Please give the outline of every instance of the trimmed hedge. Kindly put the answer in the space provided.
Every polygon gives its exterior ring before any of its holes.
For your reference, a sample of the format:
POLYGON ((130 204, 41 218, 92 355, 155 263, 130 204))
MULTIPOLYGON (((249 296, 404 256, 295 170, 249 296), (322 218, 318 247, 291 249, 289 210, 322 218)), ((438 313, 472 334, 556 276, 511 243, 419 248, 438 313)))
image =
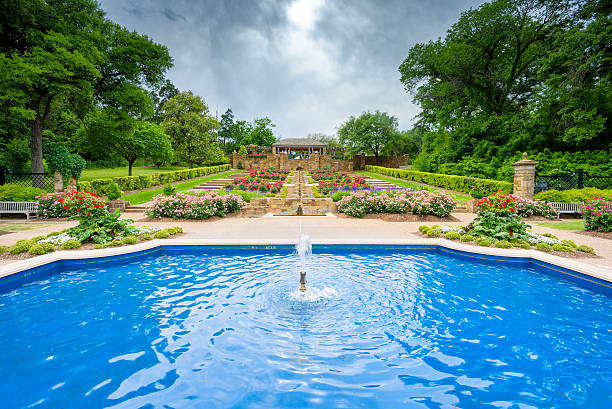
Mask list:
POLYGON ((222 165, 196 168, 170 172, 160 173, 144 176, 130 176, 105 179, 97 179, 89 181, 80 181, 77 188, 82 191, 91 191, 99 195, 107 196, 111 182, 115 182, 121 190, 127 191, 143 189, 151 187, 164 185, 172 182, 186 180, 226 171, 232 169, 229 164, 222 165))
POLYGON ((376 166, 366 165, 366 171, 422 183, 429 185, 451 190, 467 193, 469 194, 473 186, 478 186, 490 193, 500 191, 507 193, 512 193, 513 189, 513 183, 502 181, 475 178, 471 177, 433 173, 376 166))
POLYGON ((535 198, 538 199, 550 202, 561 202, 565 203, 580 202, 587 202, 597 197, 606 198, 612 197, 612 189, 603 190, 591 187, 587 187, 582 189, 573 189, 561 191, 552 189, 547 191, 541 192, 535 195, 535 198))
POLYGON ((12 184, 8 184, 4 185, 0 185, 0 201, 36 201, 36 197, 40 195, 45 193, 45 191, 41 189, 33 187, 25 187, 12 184))

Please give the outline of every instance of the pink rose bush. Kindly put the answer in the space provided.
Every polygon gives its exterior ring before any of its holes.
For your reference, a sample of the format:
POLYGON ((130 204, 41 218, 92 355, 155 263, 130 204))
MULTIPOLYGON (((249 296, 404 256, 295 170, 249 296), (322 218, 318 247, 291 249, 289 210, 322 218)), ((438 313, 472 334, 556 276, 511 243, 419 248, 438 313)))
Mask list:
POLYGON ((257 169, 251 171, 246 177, 234 179, 232 182, 225 185, 226 190, 235 190, 252 191, 277 193, 282 189, 284 180, 286 179, 290 172, 285 170, 265 169, 257 169))
POLYGON ((603 232, 612 232, 612 199, 600 198, 594 198, 582 207, 581 211, 585 224, 586 230, 591 230, 603 232))
POLYGON ((432 192, 425 190, 414 191, 408 190, 407 191, 387 192, 378 192, 380 193, 361 191, 344 197, 337 203, 338 211, 353 217, 362 217, 367 214, 386 213, 410 213, 418 215, 432 215, 440 217, 448 217, 456 205, 456 199, 449 194, 439 191, 432 192))
POLYGON ((239 211, 247 205, 245 201, 238 195, 231 194, 221 195, 214 192, 206 192, 205 194, 197 195, 178 193, 174 196, 170 196, 158 195, 154 197, 152 203, 146 212, 148 216, 154 218, 169 217, 175 219, 206 219, 213 216, 223 217, 230 213, 239 211))

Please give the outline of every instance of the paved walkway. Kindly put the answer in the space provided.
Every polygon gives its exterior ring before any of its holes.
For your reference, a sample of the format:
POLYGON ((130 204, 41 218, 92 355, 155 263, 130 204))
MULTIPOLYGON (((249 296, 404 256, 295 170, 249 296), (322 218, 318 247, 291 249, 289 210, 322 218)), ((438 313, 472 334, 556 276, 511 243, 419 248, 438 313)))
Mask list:
MULTIPOLYGON (((365 240, 423 238, 418 232, 418 226, 425 224, 429 225, 440 224, 433 222, 388 222, 376 219, 362 219, 316 216, 291 216, 287 217, 265 217, 255 218, 231 217, 209 221, 182 221, 135 223, 140 225, 158 226, 162 228, 173 226, 181 226, 184 230, 184 239, 234 239, 238 240, 265 239, 297 240, 301 233, 310 235, 313 242, 328 240, 365 240)), ((594 266, 604 272, 612 273, 612 241, 579 234, 575 232, 548 228, 533 225, 533 230, 542 233, 549 232, 562 239, 572 239, 578 244, 585 244, 593 247, 601 258, 580 258, 576 260, 594 266)), ((58 230, 74 225, 76 222, 68 222, 64 224, 8 234, 0 236, 0 245, 10 245, 19 239, 28 238, 58 230)), ((469 223, 475 215, 467 213, 456 213, 452 215, 461 221, 445 224, 457 226, 469 223)), ((137 220, 143 215, 134 214, 129 216, 137 220)))

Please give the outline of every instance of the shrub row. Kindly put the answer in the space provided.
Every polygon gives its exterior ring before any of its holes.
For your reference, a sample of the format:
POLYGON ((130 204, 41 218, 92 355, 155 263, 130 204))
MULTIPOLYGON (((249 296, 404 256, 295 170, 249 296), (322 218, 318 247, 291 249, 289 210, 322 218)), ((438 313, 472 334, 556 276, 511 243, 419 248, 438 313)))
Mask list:
POLYGON ((26 187, 10 184, 0 185, 0 201, 36 201, 36 197, 42 194, 46 191, 33 187, 26 187))
POLYGON ((121 190, 126 191, 142 189, 162 185, 176 181, 180 181, 208 175, 229 170, 232 167, 228 164, 215 166, 203 167, 155 174, 144 176, 134 176, 118 177, 106 179, 97 179, 89 181, 80 181, 78 188, 83 191, 91 191, 97 194, 106 196, 111 182, 115 181, 121 190))
POLYGON ((564 203, 581 202, 587 202, 597 197, 606 198, 612 198, 612 189, 603 190, 591 187, 587 187, 582 189, 573 189, 560 191, 558 190, 550 190, 538 193, 534 198, 550 202, 560 202, 564 203))
POLYGON ((422 183, 429 185, 462 192, 469 193, 473 186, 478 186, 489 193, 500 191, 507 193, 512 193, 513 189, 513 184, 509 182, 461 176, 416 171, 393 168, 388 168, 377 166, 366 165, 366 170, 370 172, 376 173, 422 183))

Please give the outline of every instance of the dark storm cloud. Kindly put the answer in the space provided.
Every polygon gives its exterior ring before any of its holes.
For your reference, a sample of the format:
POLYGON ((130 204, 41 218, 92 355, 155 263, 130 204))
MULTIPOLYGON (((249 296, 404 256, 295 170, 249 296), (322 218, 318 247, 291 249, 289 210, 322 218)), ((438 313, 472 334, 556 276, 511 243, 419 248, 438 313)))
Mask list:
POLYGON ((409 127, 418 111, 399 81, 398 67, 412 45, 441 37, 465 9, 480 4, 483 0, 389 0, 381 2, 362 0, 341 0, 333 1, 311 0, 207 1, 117 0, 102 0, 102 7, 111 19, 127 27, 149 35, 156 41, 167 46, 175 60, 175 66, 169 73, 170 79, 182 90, 188 89, 203 97, 214 112, 217 108, 220 115, 230 106, 238 119, 250 120, 267 115, 277 124, 276 133, 282 137, 300 137, 313 132, 332 133, 350 115, 356 115, 365 110, 380 109, 398 117, 402 128, 409 127))

